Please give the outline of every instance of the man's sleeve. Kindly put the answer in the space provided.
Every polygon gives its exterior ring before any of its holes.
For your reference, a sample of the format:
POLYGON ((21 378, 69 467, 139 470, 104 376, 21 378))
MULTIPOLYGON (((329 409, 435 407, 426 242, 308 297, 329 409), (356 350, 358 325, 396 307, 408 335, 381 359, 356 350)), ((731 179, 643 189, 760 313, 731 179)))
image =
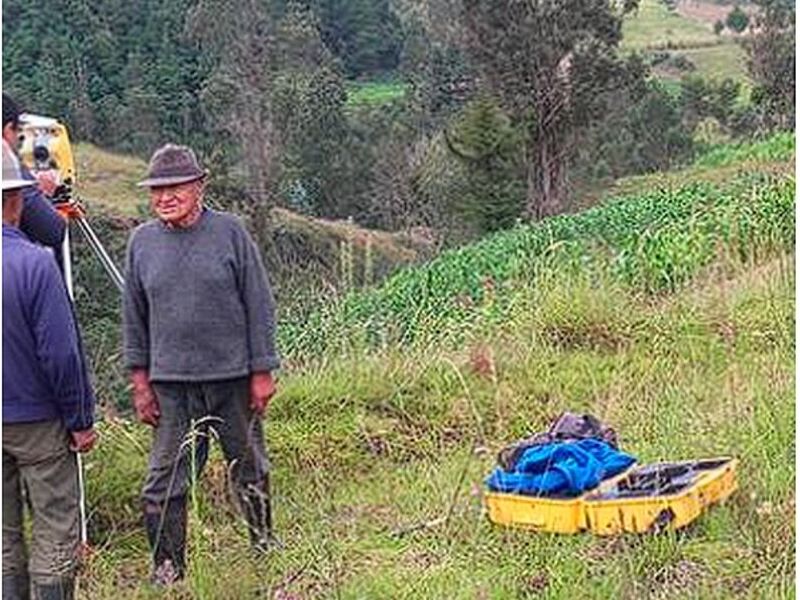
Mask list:
POLYGON ((67 223, 53 207, 50 201, 35 186, 24 190, 23 209, 19 228, 30 238, 34 241, 49 247, 59 250, 64 239, 67 223))
POLYGON ((275 302, 270 284, 258 249, 250 236, 241 224, 240 237, 239 278, 240 292, 245 308, 247 322, 251 372, 274 371, 280 367, 280 361, 275 346, 276 322, 276 313, 275 302))
POLYGON ((122 313, 123 327, 123 349, 125 366, 130 369, 139 368, 148 368, 150 361, 149 351, 148 312, 148 303, 136 268, 134 246, 135 231, 129 239, 126 253, 125 282, 123 294, 123 309, 122 313))
POLYGON ((37 357, 50 384, 67 430, 78 431, 90 428, 94 422, 94 396, 87 378, 71 304, 68 298, 66 289, 53 257, 48 256, 38 263, 33 283, 34 287, 31 314, 35 335, 37 357))

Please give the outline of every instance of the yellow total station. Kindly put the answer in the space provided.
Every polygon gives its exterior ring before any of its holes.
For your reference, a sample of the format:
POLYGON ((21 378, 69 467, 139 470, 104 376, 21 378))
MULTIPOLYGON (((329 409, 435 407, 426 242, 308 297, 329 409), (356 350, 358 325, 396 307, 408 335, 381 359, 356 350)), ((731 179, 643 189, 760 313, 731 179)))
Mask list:
POLYGON ((20 142, 19 152, 21 160, 33 172, 54 169, 59 173, 61 183, 69 187, 75 184, 77 174, 67 128, 57 120, 53 118, 30 114, 22 114, 20 118, 20 142))

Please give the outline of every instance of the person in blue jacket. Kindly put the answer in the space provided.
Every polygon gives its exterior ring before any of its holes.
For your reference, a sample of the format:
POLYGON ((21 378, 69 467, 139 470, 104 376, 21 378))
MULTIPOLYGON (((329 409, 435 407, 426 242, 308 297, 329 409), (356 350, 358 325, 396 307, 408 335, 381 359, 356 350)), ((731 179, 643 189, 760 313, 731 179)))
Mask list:
POLYGON ((79 468, 75 452, 87 452, 97 440, 94 425, 94 395, 83 364, 73 312, 63 279, 50 252, 31 241, 20 228, 23 209, 23 190, 34 184, 29 180, 23 179, 17 158, 7 144, 3 143, 2 178, 3 203, 2 270, 3 305, 2 324, 2 447, 3 469, 2 498, 3 530, 2 543, 3 599, 29 599, 33 588, 34 598, 69 599, 74 598, 74 579, 80 547, 80 503, 79 468), (29 558, 23 527, 23 488, 32 512, 32 539, 29 558))
MULTIPOLYGON (((65 220, 52 206, 51 197, 59 184, 52 173, 44 172, 35 177, 24 165, 20 165, 22 178, 30 181, 35 185, 27 186, 23 191, 23 209, 19 228, 30 240, 52 249, 58 265, 61 266, 62 245, 65 235, 67 224, 65 220)), ((5 92, 2 96, 3 120, 2 138, 16 152, 19 141, 19 126, 20 110, 16 102, 5 92)))

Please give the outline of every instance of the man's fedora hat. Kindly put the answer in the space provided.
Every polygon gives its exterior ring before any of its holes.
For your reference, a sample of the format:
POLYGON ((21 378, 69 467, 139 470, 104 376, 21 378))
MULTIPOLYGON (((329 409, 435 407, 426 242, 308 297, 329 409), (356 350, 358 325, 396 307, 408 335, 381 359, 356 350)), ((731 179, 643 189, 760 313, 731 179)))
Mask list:
POLYGON ((147 178, 137 184, 141 187, 162 187, 182 184, 204 178, 208 173, 199 166, 196 155, 189 147, 172 144, 167 144, 156 150, 149 163, 147 178))

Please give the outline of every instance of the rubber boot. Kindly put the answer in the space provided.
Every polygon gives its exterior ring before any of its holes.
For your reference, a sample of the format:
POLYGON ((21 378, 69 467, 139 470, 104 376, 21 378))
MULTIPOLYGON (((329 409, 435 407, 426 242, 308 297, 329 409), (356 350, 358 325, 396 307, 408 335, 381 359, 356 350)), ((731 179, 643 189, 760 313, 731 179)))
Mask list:
POLYGON ((146 506, 144 512, 145 525, 153 558, 153 569, 152 582, 157 585, 168 586, 183 578, 185 573, 187 510, 185 497, 170 499, 165 506, 162 524, 162 513, 151 506, 146 506))
POLYGON ((30 581, 27 574, 17 574, 15 575, 3 575, 2 580, 2 600, 30 600, 30 581))
POLYGON ((283 548, 281 542, 275 537, 273 529, 269 475, 266 474, 262 488, 251 485, 243 492, 239 494, 239 499, 248 528, 249 537, 251 546, 254 551, 261 553, 283 548))
POLYGON ((49 582, 45 584, 34 582, 35 595, 34 600, 73 600, 75 584, 74 578, 69 577, 65 577, 56 582, 49 582))

